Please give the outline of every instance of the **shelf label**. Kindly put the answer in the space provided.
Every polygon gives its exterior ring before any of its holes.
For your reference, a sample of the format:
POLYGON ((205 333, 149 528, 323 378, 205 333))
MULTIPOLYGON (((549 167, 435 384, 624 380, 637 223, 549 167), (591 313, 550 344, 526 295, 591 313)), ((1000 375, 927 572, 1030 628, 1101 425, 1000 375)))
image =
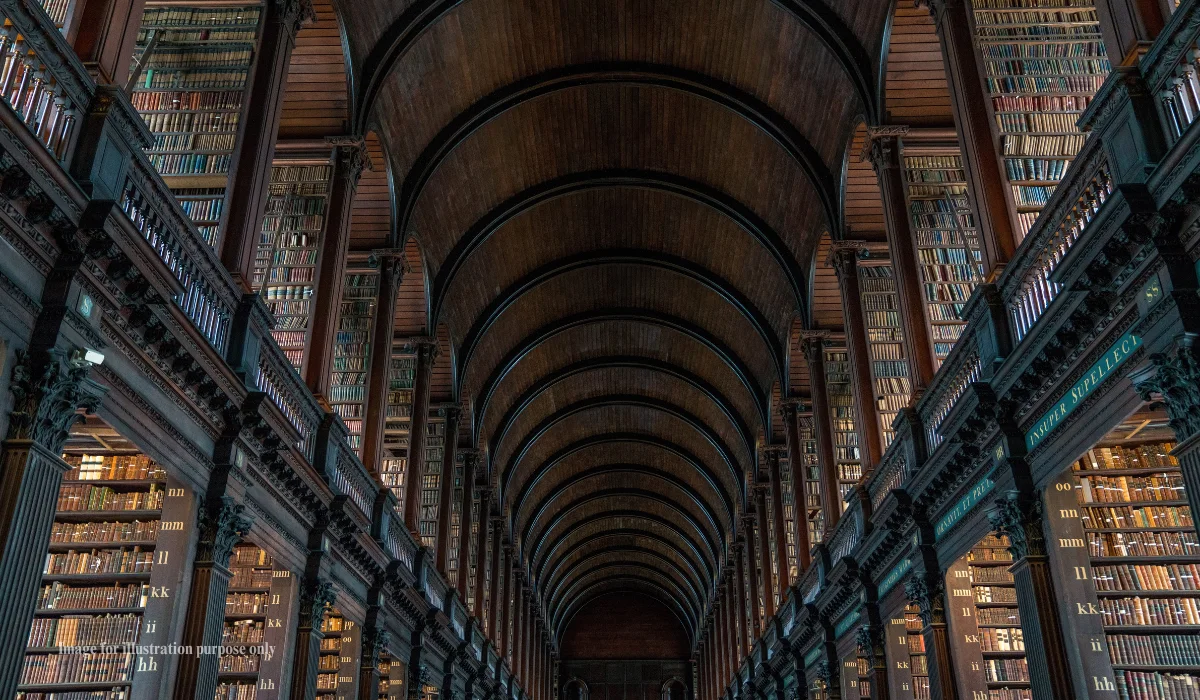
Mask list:
POLYGON ((940 541, 945 534, 964 517, 986 496, 994 489, 995 483, 990 472, 955 504, 953 508, 938 521, 935 526, 935 540, 940 541))
POLYGON ((1042 416, 1026 434, 1025 439, 1027 449, 1032 450, 1039 444, 1081 403, 1106 379, 1124 363, 1143 344, 1143 338, 1128 331, 1087 371, 1055 405, 1042 416))

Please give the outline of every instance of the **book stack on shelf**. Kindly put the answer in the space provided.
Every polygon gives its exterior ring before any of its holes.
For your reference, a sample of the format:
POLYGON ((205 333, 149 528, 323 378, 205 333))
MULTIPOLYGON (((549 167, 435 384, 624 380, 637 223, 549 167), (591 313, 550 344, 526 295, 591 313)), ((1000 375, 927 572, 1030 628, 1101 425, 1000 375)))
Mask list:
POLYGON ((1076 127, 1077 120, 1112 69, 1106 54, 1093 0, 972 0, 975 35, 983 64, 1001 152, 1020 226, 1018 235, 1025 236, 1068 167, 1085 142, 1085 137, 1076 127))
POLYGON ((908 365, 905 359, 896 284, 890 265, 872 265, 858 264, 863 308, 879 419, 885 447, 896 437, 891 425, 898 412, 908 404, 911 393, 908 365))
POLYGON ((447 554, 447 570, 446 575, 447 581, 452 587, 457 584, 460 567, 459 547, 462 516, 462 503, 464 494, 463 473, 464 469, 460 459, 456 458, 452 476, 453 480, 453 486, 451 498, 450 531, 449 550, 447 554))
POLYGON ((122 650, 73 653, 73 646, 132 645, 139 643, 148 602, 166 478, 164 469, 144 455, 126 453, 67 453, 62 457, 70 466, 61 483, 42 582, 29 635, 17 697, 27 700, 67 696, 76 693, 107 700, 129 697, 137 655, 122 650))
POLYGON ((327 608, 321 623, 321 631, 324 636, 320 642, 316 691, 316 700, 336 700, 339 682, 339 674, 342 664, 343 632, 347 631, 347 620, 334 608, 327 608))
POLYGON ((440 502, 440 490, 443 468, 445 436, 445 421, 432 419, 427 422, 425 441, 425 465, 421 489, 421 502, 419 526, 423 545, 432 549, 436 546, 436 539, 444 534, 437 531, 440 502))
POLYGON ((1119 697, 1134 700, 1200 696, 1200 544, 1192 518, 1179 463, 1170 453, 1175 446, 1163 416, 1153 420, 1134 420, 1082 456, 1071 468, 1076 480, 1076 495, 1102 621, 1119 697))
POLYGON ((913 696, 913 700, 930 700, 930 689, 927 659, 925 652, 925 640, 922 632, 923 626, 918 607, 910 604, 904 610, 904 625, 908 657, 909 671, 911 675, 911 689, 913 696))
POLYGON ((467 596, 466 602, 468 609, 474 611, 476 607, 474 595, 476 578, 479 574, 479 554, 477 550, 477 543, 480 524, 480 500, 472 487, 471 516, 471 530, 468 543, 467 596))
POLYGON ((380 477, 383 484, 391 489, 403 508, 403 481, 407 463, 408 442, 410 430, 415 372, 415 355, 394 353, 390 360, 389 375, 389 389, 387 399, 384 435, 385 449, 391 456, 382 463, 380 477))
POLYGON ((371 333, 378 289, 378 272, 349 271, 345 278, 331 371, 329 403, 346 425, 348 445, 361 457, 365 414, 365 389, 367 380, 371 333))
POLYGON ((823 494, 814 421, 812 416, 800 418, 799 433, 802 463, 801 469, 805 484, 805 495, 807 499, 806 518, 808 525, 810 546, 814 546, 822 541, 824 529, 822 504, 823 494))
POLYGON ((798 577, 798 559, 796 527, 794 495, 793 486, 793 471, 786 453, 779 455, 778 459, 780 499, 782 514, 771 511, 772 523, 776 517, 782 517, 784 522, 785 546, 786 562, 778 562, 779 566, 787 567, 789 571, 789 580, 795 581, 798 577))
POLYGON ((965 326, 962 314, 965 303, 982 279, 982 259, 978 235, 968 199, 966 179, 961 156, 957 149, 921 150, 907 147, 903 160, 913 230, 921 272, 923 293, 935 362, 938 368, 949 354, 965 326))
POLYGON ((132 87, 131 101, 154 135, 154 144, 145 151, 168 185, 180 195, 181 204, 210 243, 215 243, 221 213, 220 209, 228 183, 228 172, 242 115, 245 83, 252 63, 260 28, 261 6, 251 3, 241 5, 150 3, 146 5, 137 41, 131 77, 132 87))
POLYGON ((872 671, 872 664, 868 657, 863 655, 864 650, 860 648, 856 658, 857 666, 857 683, 858 697, 862 700, 869 700, 871 697, 871 687, 870 678, 872 671))
POLYGON ((328 162, 289 160, 279 160, 273 165, 265 216, 256 252, 252 282, 276 320, 272 335, 297 371, 302 366, 307 345, 318 252, 323 229, 332 167, 328 162))
MULTIPOLYGON (((270 591, 273 580, 273 564, 270 556, 263 550, 253 544, 240 544, 235 547, 229 566, 232 575, 226 595, 224 628, 222 645, 234 647, 248 647, 264 644, 266 622, 271 599, 270 591)), ((220 659, 216 700, 254 700, 260 670, 261 656, 256 653, 223 654, 220 659)))
POLYGON ((975 601, 975 620, 979 633, 979 645, 984 661, 983 670, 990 700, 1031 700, 1032 694, 1024 651, 1023 633, 1016 601, 1016 591, 1013 576, 1009 569, 1013 564, 1006 537, 989 534, 969 552, 966 558, 969 565, 970 579, 975 601))
POLYGON ((834 454, 838 477, 839 498, 843 512, 847 506, 844 497, 862 477, 862 468, 856 421, 849 354, 847 349, 826 347, 824 362, 826 373, 826 385, 831 415, 834 454))
POLYGON ((378 669, 379 673, 379 683, 377 693, 377 700, 395 700, 404 696, 404 681, 406 673, 404 664, 389 653, 384 652, 380 654, 378 669))

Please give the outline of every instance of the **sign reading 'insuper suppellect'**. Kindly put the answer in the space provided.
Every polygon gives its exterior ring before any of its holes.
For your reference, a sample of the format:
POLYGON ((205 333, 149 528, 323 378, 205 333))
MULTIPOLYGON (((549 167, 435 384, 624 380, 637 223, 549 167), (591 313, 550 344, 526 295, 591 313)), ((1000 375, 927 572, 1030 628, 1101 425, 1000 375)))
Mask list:
POLYGON ((1088 396, 1132 355, 1142 344, 1142 338, 1130 332, 1122 336, 1071 388, 1027 433, 1025 437, 1027 450, 1031 450, 1039 444, 1088 396))

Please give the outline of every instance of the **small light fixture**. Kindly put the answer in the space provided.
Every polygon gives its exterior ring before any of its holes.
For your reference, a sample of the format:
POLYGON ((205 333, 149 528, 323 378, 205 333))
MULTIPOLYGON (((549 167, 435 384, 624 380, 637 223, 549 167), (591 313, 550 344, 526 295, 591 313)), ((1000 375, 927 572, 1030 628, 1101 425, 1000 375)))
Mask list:
POLYGON ((70 360, 76 366, 86 364, 92 366, 97 366, 102 365, 105 359, 104 354, 96 350, 88 348, 78 348, 71 353, 70 360))

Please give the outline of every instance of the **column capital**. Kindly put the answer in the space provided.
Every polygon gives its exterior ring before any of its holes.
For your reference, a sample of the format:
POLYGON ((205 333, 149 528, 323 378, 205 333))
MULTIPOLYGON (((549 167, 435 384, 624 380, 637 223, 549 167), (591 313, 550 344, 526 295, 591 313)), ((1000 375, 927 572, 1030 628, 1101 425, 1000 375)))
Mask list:
POLYGON ((825 330, 800 330, 799 336, 801 347, 807 361, 811 364, 819 358, 819 354, 826 342, 832 339, 832 332, 825 330))
POLYGON ((878 175, 882 169, 899 167, 899 140, 910 132, 910 127, 903 125, 884 125, 880 126, 868 126, 864 146, 860 155, 863 160, 869 160, 878 175))
MULTIPOLYGON (((452 421, 456 424, 459 420, 462 412, 460 407, 456 404, 448 404, 437 407, 438 415, 444 419, 448 424, 452 421)), ((447 440, 451 437, 447 434, 447 440)))
POLYGON ((336 599, 336 593, 331 582, 320 578, 311 578, 304 581, 301 587, 299 612, 300 626, 319 627, 326 606, 333 603, 336 599))
POLYGON ((1200 344, 1196 333, 1185 333, 1176 340, 1175 348, 1167 353, 1156 353, 1150 356, 1150 367, 1134 375, 1136 390, 1143 400, 1150 400, 1155 393, 1161 396, 1166 408, 1170 424, 1180 443, 1200 434, 1200 344))
POLYGON ((274 18, 288 34, 289 38, 294 42, 296 35, 303 26, 316 20, 316 14, 311 0, 271 0, 271 6, 274 11, 274 18))
POLYGON ((101 395, 97 387, 91 386, 87 378, 92 364, 85 361, 65 361, 58 351, 32 353, 18 349, 11 376, 10 390, 14 400, 7 433, 8 440, 30 440, 59 455, 69 435, 71 425, 78 421, 77 409, 82 408, 91 413, 99 406, 101 395))
POLYGON ((854 273, 858 260, 866 249, 865 241, 853 240, 833 240, 831 244, 826 263, 833 268, 841 281, 845 276, 854 273))
POLYGON ((340 176, 346 179, 353 188, 357 186, 364 170, 374 170, 374 166, 367 149, 365 139, 361 136, 349 135, 351 136, 331 136, 325 138, 325 143, 334 149, 334 159, 338 162, 340 176))
POLYGON ((801 413, 811 411, 811 404, 800 397, 785 397, 779 403, 779 410, 780 414, 783 418, 793 420, 801 413))
POLYGON ((1007 495, 996 499, 987 515, 990 525, 1000 534, 1006 536, 1009 542, 1008 548, 1015 562, 1020 561, 1031 555, 1037 556, 1046 555, 1046 550, 1042 522, 1042 501, 1036 498, 1022 499, 1017 491, 1010 491, 1007 495))
POLYGON ((252 521, 244 515, 245 506, 237 503, 230 497, 224 495, 216 503, 202 504, 197 513, 198 535, 196 558, 198 562, 210 562, 226 568, 235 545, 248 534, 252 526, 252 521))
POLYGON ((919 573, 908 580, 905 585, 905 593, 910 602, 918 606, 923 623, 927 626, 945 622, 945 609, 944 586, 939 577, 923 575, 919 573))

